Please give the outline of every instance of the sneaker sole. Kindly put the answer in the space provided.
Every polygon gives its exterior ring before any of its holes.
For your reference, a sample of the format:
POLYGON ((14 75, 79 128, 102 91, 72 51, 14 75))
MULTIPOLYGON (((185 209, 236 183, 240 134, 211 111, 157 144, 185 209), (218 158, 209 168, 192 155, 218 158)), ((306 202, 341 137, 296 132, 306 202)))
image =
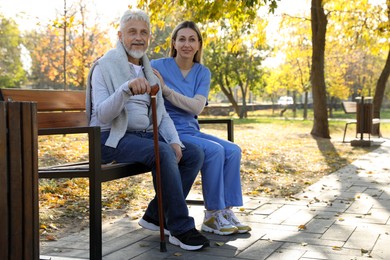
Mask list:
MULTIPOLYGON (((138 223, 141 227, 147 229, 151 231, 160 231, 160 227, 152 223, 148 222, 141 218, 138 223)), ((164 228, 164 235, 169 236, 170 236, 170 231, 164 228)))
POLYGON ((247 233, 251 230, 244 229, 246 230, 240 230, 239 228, 238 233, 242 234, 247 233))
POLYGON ((211 228, 203 224, 202 225, 201 230, 206 232, 213 233, 219 235, 230 235, 238 232, 238 230, 231 231, 227 231, 223 232, 222 231, 211 228))
POLYGON ((178 239, 175 237, 171 235, 169 237, 169 242, 174 245, 179 246, 181 246, 179 247, 185 250, 192 251, 194 251, 199 250, 203 248, 208 246, 208 244, 196 245, 198 246, 191 245, 187 245, 183 243, 178 239))

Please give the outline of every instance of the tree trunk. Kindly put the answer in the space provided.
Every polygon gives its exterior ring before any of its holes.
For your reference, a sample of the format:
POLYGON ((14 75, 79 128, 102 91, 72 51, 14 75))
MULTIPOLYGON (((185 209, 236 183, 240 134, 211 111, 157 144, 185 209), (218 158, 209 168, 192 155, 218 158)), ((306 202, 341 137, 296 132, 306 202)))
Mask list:
POLYGON ((305 91, 304 93, 304 97, 303 112, 303 119, 306 120, 307 120, 307 116, 308 110, 307 112, 308 106, 308 91, 305 91))
POLYGON ((228 99, 232 105, 234 110, 237 115, 240 115, 240 109, 236 100, 235 99, 231 90, 229 87, 225 87, 225 86, 222 79, 220 79, 218 80, 222 91, 228 99))
MULTIPOLYGON (((390 73, 390 48, 389 50, 385 66, 378 80, 376 87, 373 103, 373 114, 374 118, 380 118, 380 110, 381 108, 384 95, 386 86, 386 83, 389 77, 390 73)), ((373 128, 373 134, 378 136, 380 132, 379 125, 380 124, 376 124, 373 128)))
POLYGON ((311 16, 312 38, 312 43, 313 49, 312 54, 311 77, 311 81, 313 97, 313 105, 314 119, 313 126, 311 133, 313 136, 325 138, 330 138, 329 131, 326 95, 326 89, 324 73, 325 40, 327 24, 327 19, 322 4, 322 0, 311 0, 311 16))

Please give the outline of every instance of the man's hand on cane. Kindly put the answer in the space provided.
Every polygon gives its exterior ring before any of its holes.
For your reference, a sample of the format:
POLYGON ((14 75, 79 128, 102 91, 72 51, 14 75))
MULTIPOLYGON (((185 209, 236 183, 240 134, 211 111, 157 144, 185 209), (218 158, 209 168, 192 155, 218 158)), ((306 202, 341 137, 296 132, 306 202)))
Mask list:
MULTIPOLYGON (((148 81, 144 78, 135 78, 129 82, 128 86, 130 90, 133 95, 141 95, 146 93, 149 94, 151 93, 151 88, 148 81)), ((158 89, 157 90, 158 92, 158 89)))

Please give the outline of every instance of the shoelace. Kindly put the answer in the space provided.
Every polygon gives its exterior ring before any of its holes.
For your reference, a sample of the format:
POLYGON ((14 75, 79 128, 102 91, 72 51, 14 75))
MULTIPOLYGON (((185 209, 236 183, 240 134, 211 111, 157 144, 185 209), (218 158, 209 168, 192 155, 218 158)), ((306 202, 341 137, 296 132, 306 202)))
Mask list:
POLYGON ((233 224, 239 224, 240 222, 233 212, 231 210, 227 209, 225 209, 224 212, 223 216, 228 220, 226 221, 228 221, 233 224))
POLYGON ((217 223, 221 226, 229 226, 231 225, 229 221, 224 217, 221 211, 220 211, 216 213, 215 216, 217 223))

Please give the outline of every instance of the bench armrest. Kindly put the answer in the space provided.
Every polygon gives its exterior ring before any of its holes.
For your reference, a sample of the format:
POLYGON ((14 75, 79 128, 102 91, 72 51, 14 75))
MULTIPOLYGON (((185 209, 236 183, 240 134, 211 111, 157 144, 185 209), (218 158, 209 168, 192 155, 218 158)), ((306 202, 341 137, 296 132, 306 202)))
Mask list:
POLYGON ((50 128, 42 128, 38 130, 38 135, 54 135, 77 134, 88 134, 88 146, 89 166, 91 169, 95 169, 100 168, 102 163, 101 160, 101 147, 100 130, 100 126, 87 126, 83 127, 72 127, 50 128))
POLYGON ((100 133, 100 127, 96 126, 87 126, 83 127, 69 127, 49 128, 40 128, 38 131, 38 135, 49 135, 68 134, 87 134, 95 131, 99 131, 100 133))

